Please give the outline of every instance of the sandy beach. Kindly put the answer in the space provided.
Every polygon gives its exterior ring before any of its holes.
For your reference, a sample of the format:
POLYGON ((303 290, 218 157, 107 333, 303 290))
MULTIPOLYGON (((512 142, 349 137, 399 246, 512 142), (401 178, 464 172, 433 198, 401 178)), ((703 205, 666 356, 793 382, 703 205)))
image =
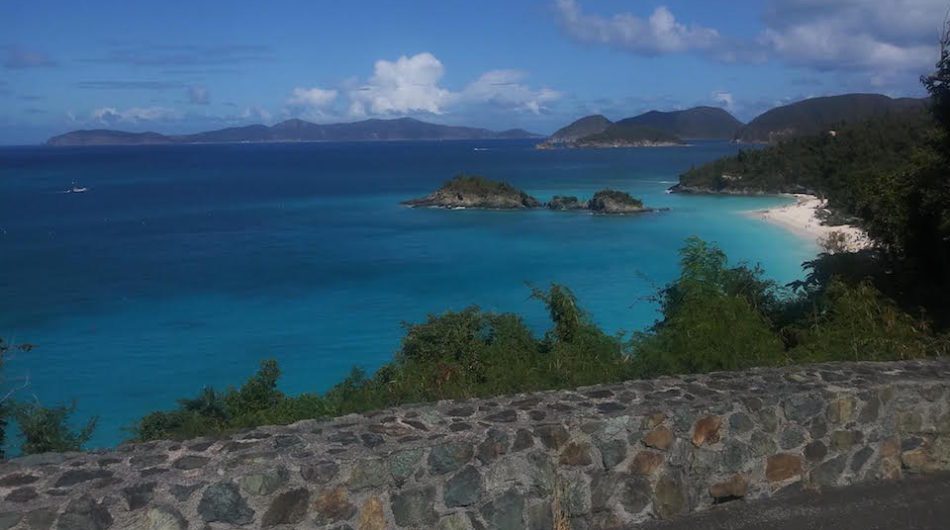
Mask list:
POLYGON ((782 227, 802 237, 815 241, 819 246, 824 247, 823 243, 835 232, 844 235, 843 248, 847 251, 855 251, 870 247, 873 242, 862 229, 851 225, 829 226, 823 225, 816 213, 825 206, 825 201, 811 195, 795 194, 796 203, 779 207, 749 212, 750 215, 765 221, 782 227))

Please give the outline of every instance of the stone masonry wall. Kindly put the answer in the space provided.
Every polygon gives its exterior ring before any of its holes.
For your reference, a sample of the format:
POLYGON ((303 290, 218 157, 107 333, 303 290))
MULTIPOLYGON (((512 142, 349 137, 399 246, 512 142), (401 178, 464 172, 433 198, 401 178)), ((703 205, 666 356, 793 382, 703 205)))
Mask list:
POLYGON ((486 529, 625 528, 653 518, 668 518, 721 503, 776 495, 793 488, 820 488, 872 480, 901 478, 903 474, 950 469, 950 360, 914 362, 829 364, 638 381, 582 389, 399 408, 323 422, 307 421, 288 426, 260 428, 226 438, 130 445, 106 452, 38 455, 0 463, 0 529, 89 529, 322 528, 370 530, 388 528, 486 529))

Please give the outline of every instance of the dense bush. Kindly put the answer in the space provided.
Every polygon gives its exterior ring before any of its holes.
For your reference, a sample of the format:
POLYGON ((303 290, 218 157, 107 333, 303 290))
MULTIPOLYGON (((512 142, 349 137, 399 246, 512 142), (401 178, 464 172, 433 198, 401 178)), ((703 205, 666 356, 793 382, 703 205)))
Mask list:
POLYGON ((64 452, 81 450, 91 437, 97 422, 96 416, 92 418, 77 432, 69 427, 70 416, 75 412, 75 404, 68 406, 60 406, 49 408, 33 403, 29 404, 17 404, 13 407, 13 415, 19 427, 23 437, 23 441, 20 447, 22 454, 35 454, 49 452, 64 452))

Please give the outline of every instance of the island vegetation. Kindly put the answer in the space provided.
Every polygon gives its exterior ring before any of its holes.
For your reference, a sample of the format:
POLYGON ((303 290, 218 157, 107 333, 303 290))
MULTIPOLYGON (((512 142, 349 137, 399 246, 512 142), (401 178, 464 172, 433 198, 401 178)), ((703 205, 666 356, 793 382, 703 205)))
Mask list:
POLYGON ((455 209, 477 208, 482 209, 522 209, 546 207, 554 211, 586 210, 600 214, 625 214, 655 211, 655 209, 644 207, 642 202, 625 192, 614 190, 603 190, 596 192, 591 200, 583 202, 574 196, 555 196, 547 203, 543 203, 519 189, 507 183, 488 179, 479 175, 460 174, 442 185, 439 189, 424 197, 405 201, 402 204, 412 207, 431 207, 455 209))
MULTIPOLYGON (((863 124, 834 139, 814 138, 752 155, 786 167, 778 154, 804 159, 809 152, 815 156, 810 184, 851 210, 883 244, 880 251, 823 255, 805 265, 806 279, 783 287, 767 279, 760 267, 743 263, 730 264, 723 250, 693 237, 681 250, 679 276, 654 294, 661 315, 653 325, 628 337, 611 335, 600 329, 567 287, 532 288, 531 295, 548 309, 551 326, 540 336, 533 333, 518 314, 487 312, 476 307, 429 316, 425 321, 406 325, 404 337, 392 360, 370 374, 358 368, 328 391, 289 396, 278 389, 280 371, 276 361, 268 360, 241 386, 220 391, 207 387, 169 409, 148 414, 130 427, 132 440, 177 439, 219 434, 263 424, 282 424, 304 419, 330 417, 410 403, 569 387, 644 377, 819 361, 892 360, 950 354, 950 321, 946 317, 950 247, 950 34, 946 34, 936 72, 923 80, 932 98, 931 117, 906 160, 881 155, 868 161, 856 161, 863 141, 872 146, 887 132, 877 124, 863 124), (842 138, 847 144, 807 150, 842 138), (917 296, 925 290, 937 296, 917 296)), ((68 428, 70 407, 45 408, 2 400, 3 420, 12 414, 24 433, 23 452, 75 448, 87 439, 92 425, 76 431, 68 428)), ((0 354, 30 349, 0 343, 0 354)), ((737 158, 729 164, 747 164, 737 158)))

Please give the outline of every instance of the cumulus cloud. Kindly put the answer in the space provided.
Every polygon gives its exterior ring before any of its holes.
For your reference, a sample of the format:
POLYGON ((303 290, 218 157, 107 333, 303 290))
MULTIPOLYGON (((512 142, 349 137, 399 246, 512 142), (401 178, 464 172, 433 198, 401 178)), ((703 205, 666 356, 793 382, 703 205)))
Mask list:
POLYGON ((735 112, 735 103, 733 95, 729 92, 721 91, 714 91, 710 97, 714 102, 729 112, 735 112))
POLYGON ((431 53, 423 52, 412 56, 403 56, 395 61, 380 60, 375 63, 373 76, 364 84, 355 83, 347 92, 349 100, 349 114, 356 117, 371 115, 401 115, 417 113, 443 114, 461 106, 490 106, 494 108, 528 112, 537 114, 546 110, 548 104, 560 98, 561 94, 549 88, 534 89, 523 82, 527 74, 518 70, 497 69, 486 72, 457 92, 440 85, 445 72, 442 62, 431 53))
POLYGON ((539 114, 546 109, 548 104, 561 98, 561 93, 548 88, 534 89, 520 82, 526 77, 525 73, 518 70, 493 70, 483 74, 476 80, 468 85, 460 95, 461 101, 480 103, 487 103, 500 107, 515 110, 523 110, 535 114, 539 114))
POLYGON ((918 72, 932 67, 937 57, 937 40, 947 9, 946 0, 840 0, 833 2, 818 2, 814 0, 772 0, 765 9, 764 20, 767 26, 758 40, 787 63, 823 70, 862 70, 875 72, 876 76, 885 76, 896 69, 896 75, 906 75, 907 71, 918 72))
POLYGON ((113 107, 104 107, 93 110, 90 115, 91 120, 98 123, 109 125, 120 123, 134 123, 177 120, 181 118, 181 113, 173 109, 161 107, 135 107, 123 110, 119 110, 113 107))
POLYGON ((294 88, 286 103, 291 107, 305 109, 322 110, 332 105, 336 99, 338 94, 337 90, 314 87, 315 88, 294 88))
POLYGON ((206 87, 198 85, 188 86, 187 93, 189 103, 197 105, 206 105, 210 104, 210 92, 206 87))
POLYGON ((17 46, 7 46, 5 50, 5 54, 3 66, 8 69, 22 69, 44 67, 51 67, 56 65, 56 62, 52 60, 49 56, 37 51, 25 49, 17 46))
POLYGON ((912 79, 931 68, 937 57, 937 39, 948 8, 945 0, 769 0, 764 6, 762 17, 763 27, 755 38, 745 39, 731 38, 712 28, 680 23, 668 8, 658 5, 649 17, 639 17, 628 12, 604 16, 585 13, 577 0, 553 0, 558 19, 565 32, 577 41, 603 45, 642 55, 654 55, 679 52, 699 53, 719 60, 754 62, 775 58, 789 65, 820 71, 836 71, 851 74, 858 73, 873 84, 883 85, 894 79, 912 79))
POLYGON ((424 112, 434 114, 443 114, 445 106, 455 98, 449 90, 438 85, 444 74, 444 66, 432 53, 424 52, 410 57, 402 56, 395 61, 377 60, 374 66, 374 73, 367 84, 351 91, 349 95, 351 101, 350 112, 355 115, 375 114, 379 115, 424 112))
POLYGON ((696 25, 689 25, 678 22, 672 12, 664 6, 656 7, 650 16, 645 18, 628 13, 621 13, 608 17, 586 14, 575 0, 556 0, 556 9, 560 23, 566 32, 573 38, 582 42, 601 44, 642 54, 648 55, 699 50, 713 50, 720 45, 721 37, 717 30, 696 25))

